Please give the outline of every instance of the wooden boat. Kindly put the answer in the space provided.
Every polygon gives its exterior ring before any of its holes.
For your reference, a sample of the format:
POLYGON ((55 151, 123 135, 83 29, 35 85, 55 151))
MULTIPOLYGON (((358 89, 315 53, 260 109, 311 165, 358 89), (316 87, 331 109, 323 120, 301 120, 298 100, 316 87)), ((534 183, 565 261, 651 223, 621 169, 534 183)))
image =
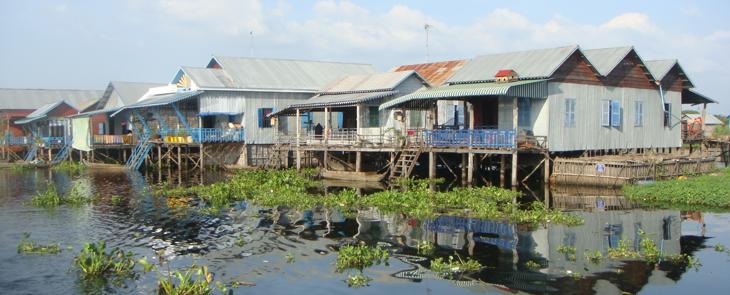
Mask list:
POLYGON ((354 181, 377 182, 381 181, 386 177, 386 173, 379 174, 375 172, 363 172, 343 171, 321 170, 320 174, 323 178, 330 179, 343 180, 354 181))

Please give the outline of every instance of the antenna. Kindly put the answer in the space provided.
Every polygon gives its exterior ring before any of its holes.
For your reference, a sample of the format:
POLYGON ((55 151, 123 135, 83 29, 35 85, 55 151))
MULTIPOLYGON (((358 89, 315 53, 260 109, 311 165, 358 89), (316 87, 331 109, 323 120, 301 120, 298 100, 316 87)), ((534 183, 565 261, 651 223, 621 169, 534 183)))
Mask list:
POLYGON ((253 57, 254 53, 254 32, 252 31, 250 31, 250 57, 253 57))
POLYGON ((427 22, 424 26, 424 28, 426 35, 426 44, 425 42, 426 48, 426 61, 427 63, 430 62, 429 43, 429 30, 433 27, 429 24, 427 22))

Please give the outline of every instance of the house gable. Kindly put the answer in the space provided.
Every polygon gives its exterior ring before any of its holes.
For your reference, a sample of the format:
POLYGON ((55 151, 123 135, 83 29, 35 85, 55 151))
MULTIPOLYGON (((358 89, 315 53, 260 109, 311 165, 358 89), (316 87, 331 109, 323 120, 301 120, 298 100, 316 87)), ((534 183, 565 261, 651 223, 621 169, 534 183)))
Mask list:
POLYGON ((582 84, 601 85, 602 83, 598 73, 591 65, 585 57, 578 51, 576 51, 558 68, 552 76, 553 81, 558 82, 573 83, 582 84))
POLYGON ((653 82, 653 78, 637 54, 632 50, 629 54, 620 61, 616 66, 604 79, 606 86, 647 89, 652 89, 656 88, 656 84, 653 82))

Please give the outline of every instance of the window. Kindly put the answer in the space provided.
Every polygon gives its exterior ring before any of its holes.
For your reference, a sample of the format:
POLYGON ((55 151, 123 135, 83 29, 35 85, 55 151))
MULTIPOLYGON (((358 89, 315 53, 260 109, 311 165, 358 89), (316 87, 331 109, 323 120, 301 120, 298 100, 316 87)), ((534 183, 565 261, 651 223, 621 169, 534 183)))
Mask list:
POLYGON ((667 127, 671 127, 671 103, 665 103, 664 106, 664 126, 667 127))
POLYGON ((312 113, 308 112, 302 112, 300 113, 301 121, 301 125, 300 127, 306 130, 310 130, 311 128, 312 122, 310 114, 312 113))
POLYGON ((602 105, 602 106, 601 126, 608 127, 610 127, 611 115, 610 117, 611 113, 610 110, 611 104, 610 100, 603 100, 601 101, 602 105))
POLYGON ((98 123, 98 135, 103 135, 105 134, 104 130, 105 124, 103 122, 99 122, 101 123, 98 123))
POLYGON ((616 127, 620 127, 621 125, 622 118, 621 111, 621 106, 619 101, 617 100, 612 100, 611 103, 611 126, 616 127))
POLYGON ((565 114, 564 121, 565 127, 575 127, 576 120, 575 115, 576 117, 575 110, 576 104, 576 100, 572 98, 570 98, 565 100, 565 114))
POLYGON ((518 126, 523 128, 530 129, 531 125, 531 105, 532 101, 528 98, 518 98, 518 126))
POLYGON ((272 127, 270 118, 266 117, 269 115, 273 112, 273 108, 260 108, 256 111, 258 111, 258 127, 261 128, 268 128, 272 127))
POLYGON ((369 118, 369 127, 377 127, 380 125, 379 120, 379 108, 376 106, 372 107, 369 107, 369 113, 368 111, 369 118))
POLYGON ((634 126, 638 127, 643 126, 643 102, 641 101, 635 101, 634 112, 635 113, 634 120, 634 126))

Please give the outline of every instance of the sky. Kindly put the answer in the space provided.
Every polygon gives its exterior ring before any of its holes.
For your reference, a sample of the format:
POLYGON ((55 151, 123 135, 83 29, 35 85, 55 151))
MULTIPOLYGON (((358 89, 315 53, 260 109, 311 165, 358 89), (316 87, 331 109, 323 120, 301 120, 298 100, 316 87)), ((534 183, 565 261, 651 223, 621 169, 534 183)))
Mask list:
POLYGON ((586 49, 632 45, 644 60, 677 58, 698 91, 720 102, 709 107, 711 113, 730 114, 730 88, 725 87, 730 79, 730 1, 498 1, 488 0, 442 1, 430 0, 411 1, 257 0, 196 0, 22 1, 0 0, 0 87, 31 88, 104 89, 109 81, 169 82, 180 66, 205 66, 212 55, 305 59, 370 63, 384 72, 397 65, 434 61, 472 58, 481 54, 554 47, 577 44, 586 49), (428 54, 424 24, 430 24, 428 54))

